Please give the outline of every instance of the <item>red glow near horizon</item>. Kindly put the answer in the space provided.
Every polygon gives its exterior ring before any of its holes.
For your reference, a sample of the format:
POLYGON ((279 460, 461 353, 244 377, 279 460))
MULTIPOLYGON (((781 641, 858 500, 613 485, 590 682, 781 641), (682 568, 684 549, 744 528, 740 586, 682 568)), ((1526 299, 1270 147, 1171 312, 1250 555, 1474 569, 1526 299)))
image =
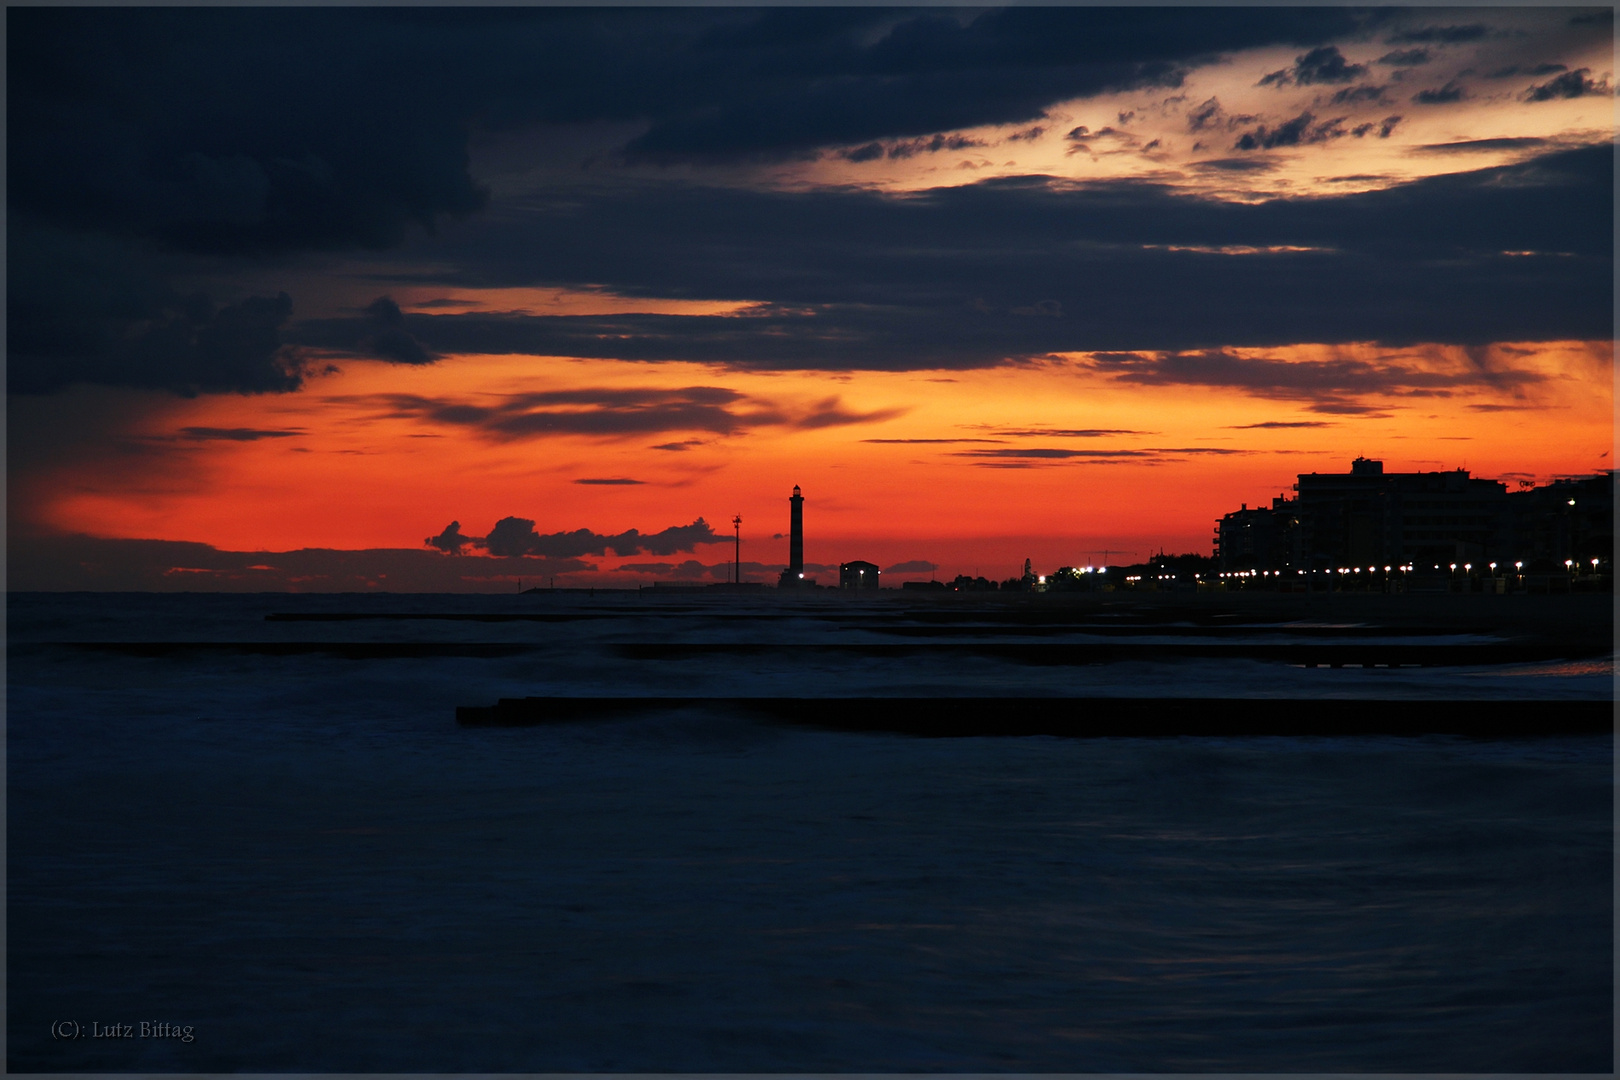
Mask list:
MULTIPOLYGON (((1391 472, 1468 468, 1476 477, 1541 479, 1604 469, 1612 439, 1612 350, 1607 342, 1544 344, 1498 349, 1499 370, 1486 380, 1471 379, 1460 350, 1434 347, 1389 353, 1363 346, 1231 351, 1300 365, 1350 361, 1422 372, 1428 389, 1280 398, 1236 388, 1127 381, 1074 357, 967 372, 757 374, 686 364, 648 365, 519 357, 461 357, 413 370, 360 361, 294 395, 164 400, 130 434, 147 447, 138 482, 95 461, 65 462, 14 497, 14 522, 63 532, 201 542, 229 550, 416 548, 455 519, 467 535, 482 536, 502 517, 532 518, 538 531, 651 532, 704 517, 728 542, 662 561, 730 562, 731 515, 748 521, 743 562, 786 565, 787 491, 799 483, 807 500, 807 561, 934 562, 940 575, 1010 576, 1028 556, 1041 566, 1085 563, 1092 552, 1209 551, 1213 520, 1244 502, 1254 506, 1286 492, 1299 472, 1341 472, 1358 454, 1383 459, 1391 472), (633 433, 554 433, 532 438, 462 421, 456 411, 431 414, 421 402, 498 409, 515 395, 595 387, 633 433), (718 387, 724 413, 691 413, 709 428, 659 428, 659 409, 686 406, 614 404, 617 391, 700 396, 691 387, 718 387)), ((589 401, 551 407, 569 419, 603 412, 589 401)), ((653 559, 592 559, 602 569, 653 559)))

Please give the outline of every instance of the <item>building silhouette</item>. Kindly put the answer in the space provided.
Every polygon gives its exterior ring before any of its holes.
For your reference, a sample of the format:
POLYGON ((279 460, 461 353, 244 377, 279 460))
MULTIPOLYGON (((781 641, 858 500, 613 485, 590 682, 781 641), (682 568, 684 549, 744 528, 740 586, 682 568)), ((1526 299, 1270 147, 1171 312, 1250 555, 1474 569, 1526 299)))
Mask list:
POLYGON ((1270 508, 1242 506, 1240 510, 1226 515, 1219 521, 1216 534, 1216 552, 1220 570, 1278 570, 1288 567, 1292 561, 1291 545, 1295 524, 1293 500, 1277 497, 1270 508))
POLYGON ((804 585, 803 524, 803 499, 799 485, 794 485, 790 499, 790 537, 789 566, 781 572, 779 580, 779 588, 795 588, 804 585))
POLYGON ((878 566, 869 562, 858 560, 840 564, 840 589, 855 590, 879 589, 880 570, 878 566))
POLYGON ((1559 567, 1596 558, 1606 564, 1612 557, 1613 472, 1509 492, 1504 482, 1473 478, 1464 470, 1386 474, 1381 461, 1357 457, 1348 473, 1299 473, 1292 497, 1275 498, 1270 508, 1245 506, 1220 518, 1216 531, 1216 555, 1221 573, 1268 573, 1369 572, 1374 568, 1409 566, 1414 573, 1472 566, 1531 564, 1559 567))
POLYGON ((1614 548, 1613 517, 1613 472, 1582 478, 1558 479, 1547 485, 1510 493, 1507 497, 1515 560, 1538 570, 1563 568, 1566 560, 1587 565, 1594 557, 1602 562, 1611 560, 1614 548))

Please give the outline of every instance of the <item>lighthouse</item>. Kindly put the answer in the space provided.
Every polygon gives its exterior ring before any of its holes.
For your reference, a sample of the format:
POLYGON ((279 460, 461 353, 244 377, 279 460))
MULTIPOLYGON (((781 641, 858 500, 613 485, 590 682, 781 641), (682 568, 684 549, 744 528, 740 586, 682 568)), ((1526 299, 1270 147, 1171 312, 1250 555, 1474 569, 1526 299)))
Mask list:
POLYGON ((779 580, 779 587, 788 588, 798 587, 803 584, 804 575, 803 536, 803 499, 799 486, 795 485, 789 498, 790 508, 790 537, 789 566, 783 571, 779 580))

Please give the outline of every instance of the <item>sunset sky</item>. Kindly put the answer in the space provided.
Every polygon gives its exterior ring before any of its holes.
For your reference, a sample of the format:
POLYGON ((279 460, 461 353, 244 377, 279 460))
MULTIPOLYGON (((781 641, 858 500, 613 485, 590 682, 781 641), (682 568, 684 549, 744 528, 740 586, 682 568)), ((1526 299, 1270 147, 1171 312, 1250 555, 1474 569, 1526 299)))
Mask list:
POLYGON ((740 513, 745 577, 772 582, 787 559, 788 493, 806 495, 806 559, 827 582, 841 560, 869 559, 901 579, 1040 570, 1209 548, 1219 515, 1284 494, 1300 471, 1341 472, 1360 454, 1400 471, 1462 468, 1512 485, 1612 467, 1614 32, 1609 8, 68 9, 8 8, 8 576, 16 588, 512 590, 523 581, 613 585, 725 577, 740 513))

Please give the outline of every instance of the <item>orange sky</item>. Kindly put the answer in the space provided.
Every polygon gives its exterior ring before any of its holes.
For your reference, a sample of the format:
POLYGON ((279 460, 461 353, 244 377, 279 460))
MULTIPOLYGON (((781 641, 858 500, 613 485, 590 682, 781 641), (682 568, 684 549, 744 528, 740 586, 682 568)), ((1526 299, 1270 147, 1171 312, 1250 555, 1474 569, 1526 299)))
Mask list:
MULTIPOLYGON (((945 573, 1011 574, 998 561, 1084 562, 1088 551, 1209 550, 1212 523, 1222 513, 1284 493, 1299 471, 1343 471, 1355 455, 1382 458, 1391 472, 1465 467, 1476 476, 1539 480, 1606 467, 1612 436, 1612 355, 1608 344, 1558 343, 1496 349, 1486 363, 1531 380, 1468 382, 1474 361, 1457 348, 1304 347, 1237 351, 1308 366, 1340 360, 1393 363, 1455 382, 1434 396, 1362 395, 1351 406, 1361 414, 1311 411, 1321 397, 1278 398, 1226 388, 1128 385, 1089 369, 1085 355, 979 371, 850 374, 736 372, 691 365, 469 355, 414 369, 353 360, 296 395, 162 398, 120 439, 146 449, 136 472, 103 473, 95 459, 63 463, 13 504, 13 516, 72 533, 199 541, 230 550, 410 547, 457 519, 464 534, 480 536, 506 515, 534 519, 538 532, 656 530, 702 517, 725 533, 734 514, 744 517, 745 560, 785 564, 786 494, 796 482, 807 494, 809 562, 929 560, 945 573), (508 439, 419 416, 389 416, 384 394, 484 405, 547 390, 698 387, 735 391, 736 431, 673 430, 630 436, 553 435, 508 439), (635 484, 582 484, 581 480, 634 480, 635 484)), ((730 557, 729 546, 700 548, 695 557, 710 564, 730 557)), ((649 560, 607 556, 599 566, 649 560)))

